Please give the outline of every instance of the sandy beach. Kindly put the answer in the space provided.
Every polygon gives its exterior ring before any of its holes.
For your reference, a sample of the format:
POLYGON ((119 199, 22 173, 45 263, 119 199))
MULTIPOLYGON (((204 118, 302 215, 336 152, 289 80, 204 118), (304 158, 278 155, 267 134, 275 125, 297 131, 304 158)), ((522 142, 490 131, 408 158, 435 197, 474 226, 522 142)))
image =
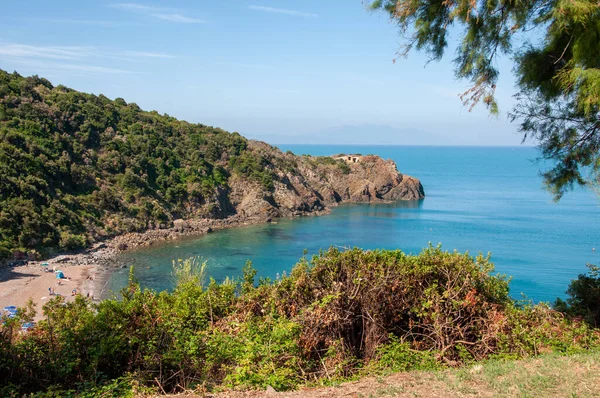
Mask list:
POLYGON ((65 297, 68 302, 73 299, 72 294, 73 290, 85 295, 93 295, 93 281, 88 278, 93 277, 95 267, 90 265, 62 265, 50 263, 49 267, 50 271, 54 268, 62 271, 67 279, 61 279, 59 285, 54 272, 44 272, 41 262, 31 262, 27 265, 5 268, 0 270, 0 309, 11 304, 21 308, 31 298, 35 304, 35 308, 37 312, 36 320, 43 318, 42 307, 47 301, 53 297, 49 295, 49 288, 53 289, 54 293, 65 297))
POLYGON ((223 220, 202 220, 178 221, 173 228, 158 230, 149 230, 144 232, 124 234, 94 245, 88 249, 78 253, 61 254, 43 261, 30 261, 27 265, 13 266, 0 266, 0 309, 10 305, 22 307, 32 298, 37 312, 36 320, 43 318, 42 309, 43 305, 50 299, 49 288, 54 289, 54 293, 64 296, 68 301, 72 299, 71 293, 75 289, 81 294, 93 296, 96 300, 101 299, 106 295, 105 286, 106 281, 115 266, 114 259, 117 253, 122 251, 150 245, 159 242, 171 241, 188 236, 200 236, 218 229, 234 227, 256 223, 265 220, 250 220, 238 217, 233 217, 223 220), (45 262, 49 263, 49 270, 62 270, 68 279, 62 279, 59 286, 54 272, 45 272, 41 264, 45 262))
MULTIPOLYGON (((116 236, 103 242, 96 243, 86 250, 76 253, 63 253, 43 261, 30 261, 27 265, 13 266, 0 266, 0 309, 9 305, 24 306, 31 297, 36 305, 37 319, 42 319, 42 307, 51 297, 47 288, 53 288, 54 292, 72 300, 71 293, 75 289, 81 294, 93 296, 97 300, 105 298, 110 292, 106 291, 106 282, 116 265, 115 258, 119 252, 152 245, 161 242, 169 242, 188 237, 198 237, 217 230, 269 222, 272 220, 259 217, 233 216, 225 219, 176 220, 172 228, 150 230, 116 236), (49 264, 48 269, 62 270, 70 280, 63 279, 58 286, 54 272, 45 272, 41 265, 44 261, 49 264)), ((328 213, 330 209, 324 211, 308 213, 304 215, 318 215, 328 213)))

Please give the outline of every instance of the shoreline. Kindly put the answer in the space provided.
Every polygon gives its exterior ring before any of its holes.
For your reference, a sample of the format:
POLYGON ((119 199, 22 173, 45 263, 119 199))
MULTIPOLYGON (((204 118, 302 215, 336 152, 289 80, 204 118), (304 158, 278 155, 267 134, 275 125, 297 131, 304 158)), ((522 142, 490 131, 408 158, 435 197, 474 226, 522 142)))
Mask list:
MULTIPOLYGON (((94 281, 89 288, 90 294, 96 300, 108 297, 107 283, 111 274, 118 266, 125 267, 115 260, 119 253, 138 248, 151 246, 158 242, 169 243, 184 237, 199 237, 217 230, 266 223, 278 219, 320 215, 329 213, 331 208, 343 203, 386 203, 401 200, 419 200, 425 197, 422 185, 418 179, 399 173, 395 162, 372 155, 356 157, 349 164, 348 159, 339 159, 332 164, 290 154, 286 154, 265 143, 249 141, 250 149, 255 154, 279 159, 271 174, 273 185, 267 188, 259 183, 246 179, 236 174, 228 182, 228 191, 216 190, 214 198, 203 204, 195 203, 196 217, 192 216, 188 219, 175 219, 180 215, 169 213, 174 219, 160 221, 150 218, 140 228, 140 232, 131 232, 109 237, 103 228, 87 227, 88 241, 95 241, 82 250, 53 253, 46 261, 51 267, 90 266, 90 275, 94 281), (236 213, 220 220, 206 214, 225 216, 232 213, 236 213)), ((8 282, 21 287, 16 291, 27 290, 28 281, 39 279, 39 275, 27 274, 27 266, 31 269, 40 268, 42 261, 26 261, 40 259, 35 251, 27 252, 12 248, 14 261, 0 265, 0 291, 7 290, 8 282), (17 275, 21 272, 27 275, 26 279, 17 275)), ((34 296, 39 295, 38 291, 27 291, 19 294, 34 296)), ((24 304, 14 302, 9 305, 24 304)))
POLYGON ((180 220, 171 228, 131 233, 117 236, 104 243, 106 247, 90 249, 89 256, 101 256, 101 264, 96 264, 96 270, 92 289, 96 300, 106 299, 111 291, 106 288, 109 278, 115 269, 126 266, 117 263, 116 258, 119 254, 160 244, 174 243, 182 239, 195 239, 220 230, 270 223, 280 219, 290 219, 302 217, 319 216, 331 213, 331 208, 327 206, 326 210, 299 213, 292 217, 266 218, 234 215, 224 219, 202 219, 180 220), (123 248, 124 243, 127 247, 123 248))
MULTIPOLYGON (((49 300, 48 288, 51 287, 68 301, 72 298, 70 294, 73 289, 82 294, 91 296, 95 302, 105 299, 110 292, 105 288, 112 273, 119 265, 115 260, 120 253, 154 245, 158 243, 174 242, 183 238, 198 238, 215 231, 267 223, 279 219, 234 215, 224 219, 205 219, 175 220, 174 227, 122 234, 94 244, 81 251, 69 253, 60 253, 48 259, 39 261, 30 261, 24 265, 0 267, 0 309, 8 305, 25 306, 30 297, 36 305, 36 320, 42 319, 42 305, 49 300), (53 272, 44 272, 41 263, 47 263, 50 270, 62 270, 70 280, 63 280, 62 285, 56 285, 56 279, 53 272)), ((328 207, 324 210, 312 212, 300 212, 291 218, 306 216, 318 216, 330 213, 332 208, 328 207)))

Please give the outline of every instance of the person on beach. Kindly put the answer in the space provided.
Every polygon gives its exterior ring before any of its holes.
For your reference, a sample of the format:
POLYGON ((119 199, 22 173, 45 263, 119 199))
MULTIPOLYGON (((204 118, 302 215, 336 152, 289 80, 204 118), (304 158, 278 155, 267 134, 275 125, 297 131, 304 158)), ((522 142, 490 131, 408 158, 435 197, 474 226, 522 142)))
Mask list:
POLYGON ((50 287, 49 286, 48 291, 50 296, 54 295, 53 294, 52 288, 50 287))

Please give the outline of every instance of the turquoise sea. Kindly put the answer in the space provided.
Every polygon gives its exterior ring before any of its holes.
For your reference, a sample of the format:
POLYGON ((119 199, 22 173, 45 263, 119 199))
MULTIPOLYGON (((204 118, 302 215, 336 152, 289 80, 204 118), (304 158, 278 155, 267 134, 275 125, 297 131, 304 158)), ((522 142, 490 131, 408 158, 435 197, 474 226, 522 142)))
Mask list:
MULTIPOLYGON (((463 147, 333 146, 283 145, 282 150, 290 150, 297 154, 330 155, 342 152, 349 153, 375 154, 395 160, 400 171, 421 179, 426 195, 425 200, 374 205, 340 205, 328 215, 287 220, 280 220, 276 223, 219 231, 209 235, 127 253, 119 259, 126 264, 135 266, 135 273, 142 285, 159 290, 172 288, 171 268, 173 259, 199 256, 208 261, 208 275, 220 281, 228 276, 238 277, 247 259, 252 261, 260 276, 274 278, 285 271, 289 271, 306 249, 310 255, 330 246, 397 249, 415 254, 430 243, 442 243, 446 250, 468 251, 473 254, 491 252, 497 271, 512 276, 511 295, 519 299, 523 294, 535 301, 552 301, 558 296, 563 297, 569 281, 587 270, 586 263, 600 263, 600 201, 594 192, 582 189, 568 194, 558 203, 554 203, 550 194, 542 189, 537 149, 525 147, 463 147)), ((106 288, 116 293, 127 281, 128 269, 118 269, 109 280, 106 288)))

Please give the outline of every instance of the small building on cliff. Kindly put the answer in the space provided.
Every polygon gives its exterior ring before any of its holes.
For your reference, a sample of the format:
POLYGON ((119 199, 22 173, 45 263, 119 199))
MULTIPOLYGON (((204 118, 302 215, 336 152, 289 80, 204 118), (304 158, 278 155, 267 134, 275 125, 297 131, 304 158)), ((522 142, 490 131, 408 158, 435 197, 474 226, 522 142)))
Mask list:
POLYGON ((362 155, 352 155, 340 154, 333 157, 337 160, 343 160, 347 163, 360 163, 363 157, 362 155))

